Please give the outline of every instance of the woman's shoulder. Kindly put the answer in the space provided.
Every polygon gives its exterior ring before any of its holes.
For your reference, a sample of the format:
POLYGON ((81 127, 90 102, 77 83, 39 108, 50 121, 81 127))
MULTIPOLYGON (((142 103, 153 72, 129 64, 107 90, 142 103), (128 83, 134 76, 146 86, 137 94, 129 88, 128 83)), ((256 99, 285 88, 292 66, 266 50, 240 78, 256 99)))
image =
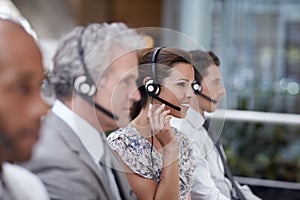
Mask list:
POLYGON ((122 128, 116 131, 111 133, 107 138, 109 146, 115 151, 116 151, 124 163, 134 172, 144 177, 149 178, 153 178, 154 175, 150 169, 151 165, 151 158, 149 153, 151 148, 151 144, 149 143, 147 139, 140 135, 135 128, 131 124, 125 128, 122 128))
POLYGON ((130 150, 131 148, 132 152, 138 153, 137 152, 141 153, 142 149, 150 148, 150 146, 148 146, 148 142, 144 137, 139 134, 132 124, 129 124, 127 127, 118 129, 118 130, 113 132, 107 137, 107 141, 110 147, 114 150, 120 151, 129 150, 130 150))
POLYGON ((130 139, 137 138, 138 138, 138 134, 135 130, 131 125, 126 126, 128 127, 117 129, 119 130, 114 131, 107 136, 107 141, 110 142, 115 141, 113 140, 127 139, 132 138, 130 139))

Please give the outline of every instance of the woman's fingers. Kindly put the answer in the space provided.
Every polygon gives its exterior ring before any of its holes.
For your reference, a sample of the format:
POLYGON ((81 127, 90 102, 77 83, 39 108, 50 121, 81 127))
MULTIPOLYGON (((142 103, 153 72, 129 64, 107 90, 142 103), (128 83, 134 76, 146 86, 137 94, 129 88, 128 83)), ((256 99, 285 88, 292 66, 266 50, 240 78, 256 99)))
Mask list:
POLYGON ((151 104, 149 104, 148 117, 149 122, 151 130, 154 131, 155 128, 153 122, 153 115, 152 117, 153 111, 153 105, 151 104))
POLYGON ((154 114, 158 115, 158 116, 163 112, 165 108, 165 104, 160 105, 155 111, 154 114))
POLYGON ((171 115, 167 115, 165 118, 164 124, 166 125, 164 126, 169 125, 170 125, 171 115))
POLYGON ((163 127, 163 124, 161 124, 161 119, 160 119, 161 117, 160 116, 163 111, 164 111, 165 105, 163 104, 161 105, 155 110, 153 114, 153 118, 154 126, 156 127, 156 131, 160 131, 163 127))
POLYGON ((161 130, 164 127, 165 123, 165 118, 170 112, 169 110, 165 110, 165 104, 163 104, 159 106, 150 104, 149 107, 148 116, 151 128, 154 133, 155 134, 161 130))
POLYGON ((166 110, 162 112, 160 116, 160 123, 163 127, 165 124, 166 117, 170 112, 170 110, 166 110))

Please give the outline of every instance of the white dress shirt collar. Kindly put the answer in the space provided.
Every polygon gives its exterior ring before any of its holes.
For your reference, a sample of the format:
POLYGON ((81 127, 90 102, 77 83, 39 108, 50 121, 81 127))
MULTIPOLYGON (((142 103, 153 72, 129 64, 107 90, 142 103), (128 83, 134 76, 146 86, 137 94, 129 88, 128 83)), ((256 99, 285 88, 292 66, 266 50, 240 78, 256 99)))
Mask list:
POLYGON ((96 163, 100 163, 99 162, 104 154, 104 146, 105 140, 103 134, 101 133, 97 130, 85 120, 66 106, 65 104, 58 100, 56 100, 52 109, 53 113, 54 113, 64 121, 74 132, 79 138, 96 163))
POLYGON ((109 156, 105 156, 105 148, 108 147, 106 140, 104 135, 97 130, 85 120, 81 117, 75 113, 60 101, 58 99, 53 106, 52 111, 66 123, 74 132, 78 136, 81 141, 83 145, 92 157, 97 166, 100 170, 104 170, 104 173, 107 173, 108 183, 111 190, 115 199, 120 200, 120 196, 118 188, 113 174, 111 170, 105 170, 110 166, 111 160, 109 156), (102 167, 101 164, 105 164, 102 167))
POLYGON ((195 110, 191 108, 189 108, 185 117, 186 118, 180 118, 172 117, 171 119, 171 123, 174 124, 174 128, 175 126, 179 130, 184 120, 186 120, 191 124, 193 128, 197 129, 202 127, 205 121, 204 117, 199 113, 195 110))
POLYGON ((185 118, 190 124, 191 126, 197 130, 201 129, 202 128, 205 121, 204 117, 199 113, 195 110, 191 108, 189 108, 187 112, 187 114, 185 118))

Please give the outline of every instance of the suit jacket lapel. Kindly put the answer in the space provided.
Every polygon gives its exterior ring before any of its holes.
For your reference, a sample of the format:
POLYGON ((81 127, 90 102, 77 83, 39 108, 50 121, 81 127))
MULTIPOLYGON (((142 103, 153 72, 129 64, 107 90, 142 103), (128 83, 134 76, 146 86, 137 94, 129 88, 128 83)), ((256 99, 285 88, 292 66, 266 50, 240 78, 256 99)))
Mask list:
POLYGON ((69 126, 65 123, 56 115, 52 112, 49 115, 48 119, 52 121, 52 123, 58 124, 57 126, 62 130, 57 132, 59 133, 59 134, 63 140, 70 149, 73 152, 77 155, 79 160, 81 160, 84 165, 88 168, 89 168, 94 175, 98 181, 101 188, 102 188, 106 195, 107 199, 113 199, 109 191, 111 191, 110 190, 103 180, 103 177, 100 176, 105 176, 105 174, 101 175, 100 171, 96 165, 90 154, 88 152, 83 145, 80 140, 69 126))
POLYGON ((112 162, 112 171, 114 175, 120 194, 121 199, 136 199, 135 195, 127 180, 124 169, 121 165, 121 164, 116 155, 111 149, 110 151, 110 155, 112 162))

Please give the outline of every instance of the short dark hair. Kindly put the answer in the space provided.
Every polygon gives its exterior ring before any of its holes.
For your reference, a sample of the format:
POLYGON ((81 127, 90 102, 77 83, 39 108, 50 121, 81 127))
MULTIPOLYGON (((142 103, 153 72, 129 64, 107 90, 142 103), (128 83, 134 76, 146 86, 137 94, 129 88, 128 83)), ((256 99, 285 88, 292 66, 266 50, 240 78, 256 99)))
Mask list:
POLYGON ((219 67, 220 65, 220 61, 217 55, 215 55, 215 53, 211 51, 206 52, 208 53, 215 65, 219 67))
POLYGON ((220 65, 220 61, 218 57, 211 51, 205 52, 207 51, 197 50, 192 50, 194 51, 190 51, 193 61, 193 65, 195 69, 195 79, 199 81, 200 83, 203 78, 203 77, 207 75, 207 68, 211 65, 215 65, 219 67, 220 65))

